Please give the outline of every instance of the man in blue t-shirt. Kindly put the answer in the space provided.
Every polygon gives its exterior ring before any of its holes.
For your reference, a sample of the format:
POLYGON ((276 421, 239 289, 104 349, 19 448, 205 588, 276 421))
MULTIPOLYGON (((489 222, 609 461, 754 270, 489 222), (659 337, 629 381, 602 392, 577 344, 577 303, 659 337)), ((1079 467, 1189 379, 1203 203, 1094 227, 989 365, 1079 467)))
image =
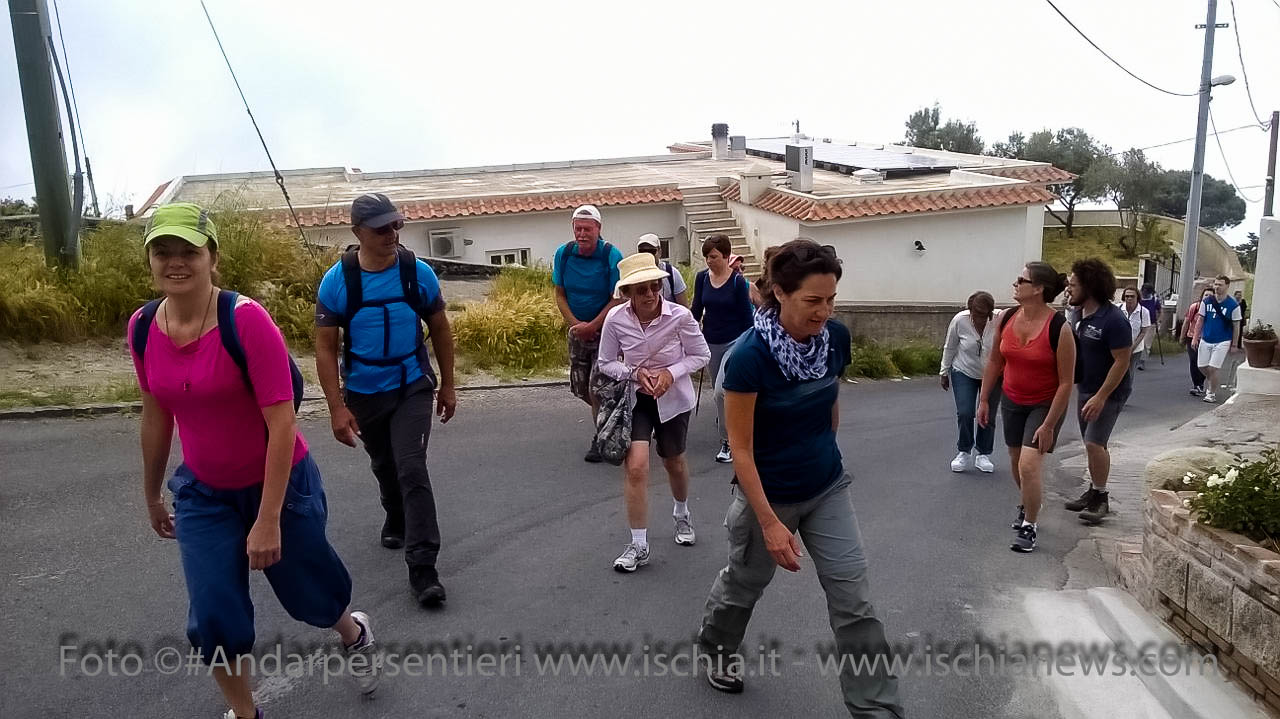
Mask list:
POLYGON ((437 606, 446 600, 436 569, 440 540, 435 501, 425 460, 434 400, 442 422, 448 422, 456 410, 453 340, 438 280, 430 267, 398 243, 405 219, 384 194, 366 194, 354 200, 351 210, 352 231, 359 241, 358 249, 348 249, 343 258, 326 272, 318 290, 316 313, 316 368, 329 408, 334 437, 352 448, 359 437, 371 459, 386 516, 380 535, 384 548, 404 548, 411 590, 422 606, 437 606), (422 321, 426 322, 440 372, 438 383, 423 341, 422 321), (339 387, 339 360, 346 387, 339 387))
MULTIPOLYGON (((598 412, 599 402, 589 388, 595 371, 601 328, 608 310, 623 301, 614 297, 619 276, 618 264, 622 259, 622 253, 603 239, 600 233, 602 222, 600 211, 593 205, 584 205, 573 211, 572 222, 574 240, 558 248, 554 256, 552 277, 557 305, 568 328, 568 341, 571 392, 591 406, 593 422, 598 412)), ((602 462, 594 436, 584 459, 589 462, 602 462)))
POLYGON ((1079 310, 1079 319, 1073 324, 1077 348, 1076 380, 1078 400, 1077 418, 1086 452, 1091 484, 1079 498, 1064 505, 1067 510, 1079 512, 1079 519, 1091 524, 1099 524, 1109 511, 1107 484, 1110 468, 1108 441, 1119 415, 1131 393, 1132 379, 1130 364, 1133 342, 1131 327, 1123 312, 1112 303, 1116 288, 1116 279, 1111 268, 1099 259, 1087 259, 1074 262, 1067 284, 1070 305, 1079 310))
POLYGON ((1203 298, 1197 308, 1192 337, 1192 347, 1196 349, 1199 369, 1207 378, 1204 402, 1216 403, 1216 391, 1219 386, 1219 373, 1230 355, 1237 353, 1243 315, 1237 300, 1228 294, 1230 279, 1224 275, 1219 275, 1213 283, 1214 296, 1203 298))

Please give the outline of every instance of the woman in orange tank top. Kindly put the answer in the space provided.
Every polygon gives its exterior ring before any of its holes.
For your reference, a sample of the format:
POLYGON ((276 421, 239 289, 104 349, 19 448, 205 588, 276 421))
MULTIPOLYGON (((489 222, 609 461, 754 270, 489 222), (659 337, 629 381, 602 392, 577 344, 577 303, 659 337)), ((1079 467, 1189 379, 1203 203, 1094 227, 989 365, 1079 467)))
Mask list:
POLYGON ((1050 305, 1066 286, 1066 277, 1047 263, 1033 262, 1026 265, 1013 284, 1013 297, 1018 306, 1003 314, 998 327, 992 355, 985 369, 976 420, 985 427, 993 420, 988 398, 1002 376, 1003 398, 1000 405, 1013 478, 1020 491, 1021 503, 1013 527, 1018 532, 1011 546, 1011 550, 1027 553, 1035 549, 1038 515, 1042 500, 1042 468, 1044 455, 1052 451, 1064 419, 1074 378, 1075 346, 1072 330, 1050 305))

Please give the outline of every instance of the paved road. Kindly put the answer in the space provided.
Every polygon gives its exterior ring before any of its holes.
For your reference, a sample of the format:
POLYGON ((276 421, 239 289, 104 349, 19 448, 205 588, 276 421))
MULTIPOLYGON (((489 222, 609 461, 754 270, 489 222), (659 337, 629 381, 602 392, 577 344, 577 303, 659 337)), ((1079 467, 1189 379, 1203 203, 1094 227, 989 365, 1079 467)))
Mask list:
MULTIPOLYGON (((464 393, 458 418, 432 435, 430 465, 439 498, 445 545, 440 567, 451 597, 445 611, 417 609, 406 592, 401 556, 378 546, 379 509, 363 455, 334 443, 321 416, 302 422, 327 481, 331 537, 355 580, 355 604, 373 614, 381 642, 507 643, 574 642, 672 642, 688 639, 697 626, 705 595, 724 559, 728 469, 711 462, 715 439, 708 413, 694 419, 691 505, 700 541, 689 549, 669 540, 669 494, 654 480, 651 495, 653 564, 635 575, 618 575, 609 565, 627 539, 618 468, 582 464, 586 413, 560 389, 464 393)), ((74 663, 59 677, 59 644, 110 640, 183 647, 186 600, 175 545, 155 538, 146 525, 137 478, 137 418, 11 422, 0 425, 0 568, 0 628, 8 639, 0 682, 0 716, 220 716, 217 690, 207 678, 159 675, 149 667, 137 678, 86 677, 74 663)), ((1052 504, 1077 492, 1076 480, 1061 474, 1051 478, 1039 552, 1024 556, 1009 551, 1011 511, 1017 503, 1005 465, 992 475, 950 473, 953 440, 952 400, 930 379, 844 385, 840 434, 870 563, 873 597, 893 641, 966 641, 978 633, 1022 639, 1031 631, 1015 598, 1021 588, 1061 589, 1068 577, 1068 555, 1088 531, 1052 504)), ((717 714, 844 716, 835 680, 820 676, 812 649, 830 640, 825 604, 811 564, 796 575, 779 574, 757 608, 747 639, 780 642, 780 676, 750 679, 745 696, 723 696, 697 680, 669 677, 539 677, 527 656, 519 676, 467 677, 387 678, 373 701, 360 699, 342 682, 326 686, 319 677, 267 681, 259 690, 274 717, 707 716, 717 714)), ((904 678, 904 699, 911 716, 1004 717, 1058 715, 1051 688, 1036 680, 952 678, 904 678)), ((1147 370, 1118 428, 1181 423, 1206 408, 1186 396, 1183 363, 1147 370)), ((282 641, 286 652, 329 638, 287 618, 258 576, 253 584, 260 642, 282 641)))

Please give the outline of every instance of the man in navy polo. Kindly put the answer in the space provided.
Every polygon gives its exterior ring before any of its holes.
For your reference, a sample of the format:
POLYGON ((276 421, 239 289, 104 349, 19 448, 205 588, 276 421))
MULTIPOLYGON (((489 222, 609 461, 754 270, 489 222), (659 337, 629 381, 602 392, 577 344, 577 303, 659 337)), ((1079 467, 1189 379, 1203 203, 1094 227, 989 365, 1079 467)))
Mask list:
POLYGON ((1079 319, 1074 325, 1077 348, 1076 380, 1078 408, 1077 417, 1086 452, 1091 484, 1079 498, 1064 505, 1067 510, 1079 512, 1078 517, 1089 524, 1099 524, 1109 511, 1107 485, 1110 469, 1108 441, 1119 415, 1131 393, 1132 383, 1130 364, 1133 342, 1130 325, 1123 312, 1112 302, 1116 288, 1116 280, 1111 268, 1099 259, 1085 259, 1073 263, 1067 286, 1070 304, 1079 310, 1079 319))
POLYGON ((574 395, 590 405, 593 419, 593 440, 584 458, 588 462, 602 462, 594 437, 594 420, 600 403, 590 390, 590 381, 595 371, 600 331, 608 310, 623 301, 614 297, 614 290, 619 277, 618 264, 622 259, 622 253, 603 239, 600 233, 602 223, 600 211, 593 205, 583 205, 575 210, 572 216, 573 240, 560 247, 554 255, 552 280, 555 287, 556 302, 567 326, 570 369, 570 389, 574 395))
POLYGON ((381 532, 381 545, 390 549, 403 547, 414 599, 424 606, 438 606, 446 600, 436 567, 441 540, 434 496, 425 460, 434 402, 442 423, 448 422, 456 410, 453 339, 437 277, 431 268, 398 243, 404 217, 384 194, 366 194, 354 200, 351 209, 352 231, 360 242, 325 274, 318 290, 316 312, 316 368, 329 407, 333 434, 338 441, 353 447, 360 438, 372 462, 386 516, 381 532), (421 322, 425 321, 440 371, 438 383, 424 344, 421 322), (345 385, 339 387, 339 360, 345 385))

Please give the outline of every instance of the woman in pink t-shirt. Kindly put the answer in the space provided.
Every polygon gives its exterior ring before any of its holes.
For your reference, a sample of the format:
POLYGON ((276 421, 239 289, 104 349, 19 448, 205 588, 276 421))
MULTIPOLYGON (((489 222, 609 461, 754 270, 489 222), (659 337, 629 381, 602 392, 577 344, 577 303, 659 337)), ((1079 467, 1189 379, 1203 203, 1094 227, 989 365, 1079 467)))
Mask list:
POLYGON ((236 659, 253 651, 253 608, 249 593, 249 570, 262 570, 282 605, 294 619, 338 631, 347 653, 346 667, 366 695, 376 687, 378 662, 368 615, 349 611, 351 577, 324 535, 327 511, 320 475, 296 424, 290 360, 280 331, 260 304, 215 286, 218 256, 216 226, 205 210, 184 202, 157 207, 146 232, 145 248, 154 283, 165 296, 141 309, 130 319, 128 335, 143 402, 141 432, 145 497, 152 528, 161 538, 177 538, 190 602, 187 635, 210 668, 230 708, 223 719, 262 717, 251 695, 250 678, 236 659), (160 492, 176 423, 184 460, 167 484, 173 496, 174 514, 168 512, 160 492), (240 347, 245 361, 243 371, 227 348, 240 347))

